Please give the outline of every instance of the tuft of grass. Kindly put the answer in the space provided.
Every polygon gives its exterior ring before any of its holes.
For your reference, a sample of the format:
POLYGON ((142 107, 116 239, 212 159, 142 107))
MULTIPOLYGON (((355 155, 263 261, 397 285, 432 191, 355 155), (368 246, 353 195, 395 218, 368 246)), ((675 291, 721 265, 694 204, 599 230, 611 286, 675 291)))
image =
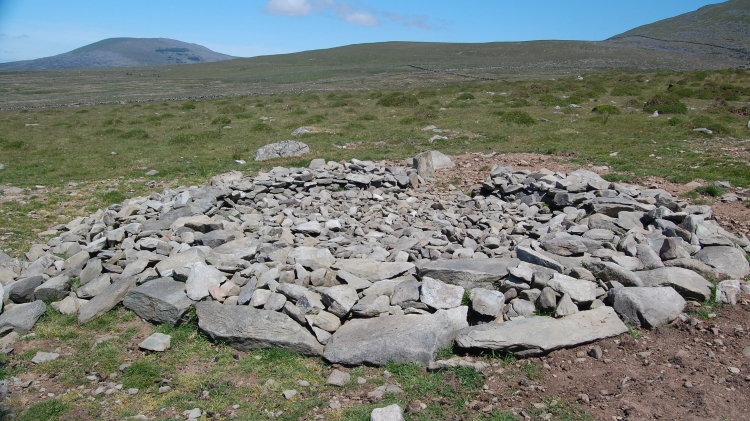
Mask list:
POLYGON ((196 109, 196 107, 195 102, 191 102, 193 101, 184 103, 181 105, 179 107, 180 110, 187 111, 196 109))
POLYGON ((640 339, 642 336, 642 332, 637 328, 630 324, 626 322, 625 323, 625 324, 628 329, 628 333, 635 339, 640 339))
POLYGON ((155 381, 161 377, 162 373, 160 365, 157 362, 141 359, 132 363, 130 367, 125 371, 122 382, 124 388, 131 388, 146 389, 155 384, 155 381))
POLYGON ((474 100, 475 98, 476 97, 472 94, 467 92, 461 94, 456 97, 456 100, 474 100))
POLYGON ((268 133, 273 132, 273 128, 269 125, 265 123, 259 122, 251 126, 250 130, 257 133, 268 133))
POLYGON ((643 112, 652 113, 658 110, 660 114, 687 114, 687 106, 680 101, 679 97, 668 93, 659 93, 647 100, 643 108, 643 112))
POLYGON ((700 186, 694 189, 695 192, 700 195, 714 197, 719 197, 726 193, 724 189, 715 185, 709 185, 705 186, 700 186))
POLYGON ((326 117, 324 115, 318 114, 314 114, 307 118, 303 123, 305 125, 311 125, 318 124, 324 121, 326 117))
POLYGON ((185 144, 203 142, 219 139, 221 136, 221 132, 207 131, 209 132, 195 133, 181 133, 174 136, 169 139, 168 143, 173 144, 185 144))
POLYGON ((211 121, 212 126, 213 125, 225 125, 230 124, 232 120, 229 118, 225 116, 220 116, 215 118, 211 121))
POLYGON ((20 421, 52 421, 60 419, 62 416, 73 408, 72 404, 55 399, 40 402, 31 406, 25 411, 21 415, 18 419, 20 421))
POLYGON ((129 131, 119 134, 119 137, 125 139, 135 139, 144 140, 149 138, 150 137, 148 133, 144 130, 140 129, 134 129, 129 131))
POLYGON ((377 101, 377 105, 389 107, 406 106, 415 106, 419 105, 419 100, 415 95, 407 93, 399 92, 393 92, 383 96, 377 101))
POLYGON ((515 124, 527 126, 534 125, 536 124, 536 120, 529 114, 523 111, 514 110, 502 114, 499 119, 502 121, 511 124, 515 124))

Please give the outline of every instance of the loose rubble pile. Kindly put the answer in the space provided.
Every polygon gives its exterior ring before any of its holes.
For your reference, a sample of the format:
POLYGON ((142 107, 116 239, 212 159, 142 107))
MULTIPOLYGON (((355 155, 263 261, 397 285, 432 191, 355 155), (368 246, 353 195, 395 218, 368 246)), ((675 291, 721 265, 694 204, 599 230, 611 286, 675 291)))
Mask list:
MULTIPOLYGON (((26 334, 46 310, 46 301, 63 314, 77 314, 79 323, 87 323, 121 303, 149 322, 179 325, 195 307, 200 330, 240 350, 277 347, 308 355, 321 355, 331 363, 382 365, 390 361, 430 364, 439 350, 454 343, 466 349, 492 349, 529 357, 627 332, 626 323, 651 328, 680 318, 687 300, 736 303, 750 269, 746 256, 750 242, 726 231, 713 221, 711 207, 688 205, 663 190, 607 182, 594 172, 579 170, 566 175, 545 170, 532 172, 497 166, 471 196, 455 190, 429 191, 416 169, 358 160, 342 163, 314 159, 308 168, 276 168, 249 178, 236 171, 214 177, 209 185, 177 189, 129 200, 54 228, 60 235, 25 252, 22 262, 0 254, 0 282, 3 287, 5 308, 0 318, 0 333, 26 334), (715 287, 709 280, 723 280, 715 287)), ((418 160, 423 164, 444 156, 430 153, 418 160)), ((158 338, 157 345, 168 349, 168 338, 158 338)))

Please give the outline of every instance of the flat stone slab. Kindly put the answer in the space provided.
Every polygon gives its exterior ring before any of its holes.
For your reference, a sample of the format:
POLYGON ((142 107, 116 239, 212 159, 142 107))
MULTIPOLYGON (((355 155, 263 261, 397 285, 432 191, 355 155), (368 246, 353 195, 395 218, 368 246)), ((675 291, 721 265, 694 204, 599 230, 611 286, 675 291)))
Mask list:
POLYGON ((423 278, 428 277, 469 289, 481 287, 486 287, 491 283, 496 282, 505 277, 508 273, 508 268, 517 267, 521 260, 513 258, 493 258, 491 259, 468 259, 446 260, 428 261, 420 262, 417 266, 419 276, 423 278))
POLYGON ((272 311, 260 310, 247 306, 228 306, 215 302, 200 302, 196 306, 199 328, 213 339, 224 341, 230 346, 239 350, 282 348, 305 355, 317 356, 323 354, 323 347, 309 331, 285 314, 272 311))
POLYGON ((46 307, 45 302, 37 300, 31 303, 18 304, 7 310, 0 316, 0 333, 13 330, 19 334, 25 334, 30 331, 41 316, 45 313, 46 307))
POLYGON ((121 279, 113 283, 95 297, 82 305, 79 310, 78 319, 78 324, 84 324, 105 313, 113 308, 122 301, 127 292, 135 286, 137 281, 137 277, 130 277, 121 279))
POLYGON ((380 262, 369 259, 343 259, 336 262, 333 266, 334 269, 341 269, 361 278, 371 282, 375 282, 395 277, 414 268, 414 264, 405 262, 380 262))
POLYGON ((430 315, 385 316, 368 319, 352 319, 337 330, 327 344, 323 357, 330 362, 347 365, 366 365, 382 366, 391 361, 399 363, 417 363, 425 365, 434 360, 436 353, 441 349, 450 345, 458 331, 469 324, 466 320, 468 308, 463 306, 449 310, 440 310, 430 315))
POLYGON ((600 307, 596 309, 579 312, 560 319, 556 319, 549 317, 531 317, 498 324, 486 324, 469 327, 461 330, 456 337, 456 342, 460 347, 467 348, 490 349, 505 352, 511 352, 519 356, 527 357, 543 355, 557 349, 571 347, 622 334, 628 331, 627 327, 619 318, 611 307, 600 307))
POLYGON ((184 316, 194 303, 185 293, 185 283, 175 281, 171 278, 158 278, 131 290, 127 293, 123 301, 125 307, 132 310, 141 318, 155 324, 166 323, 173 327, 179 324, 184 316))
POLYGON ((299 156, 310 152, 309 146, 304 143, 290 140, 285 140, 285 141, 264 145, 255 152, 254 159, 256 161, 263 161, 277 158, 299 156))
POLYGON ((713 284, 694 271, 679 267, 665 267, 647 271, 637 272, 638 277, 643 281, 644 285, 648 287, 669 286, 673 288, 686 299, 694 299, 700 301, 708 301, 711 297, 713 284))
POLYGON ((609 292, 613 305, 614 311, 627 322, 634 325, 651 328, 669 323, 676 319, 684 309, 686 303, 680 294, 671 287, 626 287, 613 289, 609 292))
POLYGON ((741 279, 750 274, 750 264, 745 256, 745 252, 737 248, 729 246, 720 246, 716 247, 708 247, 704 248, 695 255, 694 258, 714 268, 719 272, 728 276, 734 279, 741 279))
POLYGON ((36 355, 32 358, 31 362, 35 364, 39 364, 47 362, 57 360, 55 359, 59 358, 59 353, 55 353, 41 352, 41 351, 36 353, 36 355))
POLYGON ((166 334, 158 333, 154 333, 147 338, 139 344, 139 348, 151 351, 162 352, 168 350, 171 346, 171 336, 166 334))

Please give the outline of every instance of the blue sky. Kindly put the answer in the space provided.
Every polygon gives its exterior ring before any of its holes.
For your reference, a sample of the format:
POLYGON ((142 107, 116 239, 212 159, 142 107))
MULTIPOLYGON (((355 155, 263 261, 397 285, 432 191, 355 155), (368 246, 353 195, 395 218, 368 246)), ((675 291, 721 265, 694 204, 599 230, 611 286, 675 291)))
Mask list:
POLYGON ((162 37, 200 44, 219 52, 243 57, 294 52, 361 43, 388 41, 472 42, 515 41, 543 39, 601 40, 638 26, 691 11, 720 0, 376 0, 252 0, 240 1, 218 0, 209 1, 187 0, 0 0, 0 62, 33 59, 62 53, 109 37, 162 37))

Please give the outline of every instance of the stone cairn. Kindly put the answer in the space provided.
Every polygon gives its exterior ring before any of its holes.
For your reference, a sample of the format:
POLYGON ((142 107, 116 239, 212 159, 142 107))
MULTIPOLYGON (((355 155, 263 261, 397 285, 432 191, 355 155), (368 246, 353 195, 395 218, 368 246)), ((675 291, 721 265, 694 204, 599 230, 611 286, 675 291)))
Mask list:
POLYGON ((321 355, 330 363, 382 365, 390 361, 432 364, 439 349, 454 345, 468 349, 491 349, 528 357, 625 333, 629 324, 649 328, 671 322, 682 315, 687 300, 736 303, 750 270, 746 256, 750 242, 721 228, 713 219, 711 207, 688 205, 663 190, 608 182, 592 171, 581 170, 566 174, 543 170, 532 172, 497 166, 471 196, 455 190, 435 192, 419 186, 421 178, 415 169, 357 160, 341 163, 314 159, 308 168, 276 168, 249 178, 236 171, 214 177, 210 184, 173 190, 129 200, 54 228, 60 234, 46 243, 33 245, 20 262, 0 253, 0 277, 6 307, 0 317, 0 334, 27 334, 46 309, 45 301, 62 314, 77 314, 79 324, 88 322, 122 304, 150 323, 177 325, 185 321, 194 307, 200 329, 210 337, 241 350, 276 347, 308 355, 321 355), (727 279, 715 286, 709 280, 727 279))

